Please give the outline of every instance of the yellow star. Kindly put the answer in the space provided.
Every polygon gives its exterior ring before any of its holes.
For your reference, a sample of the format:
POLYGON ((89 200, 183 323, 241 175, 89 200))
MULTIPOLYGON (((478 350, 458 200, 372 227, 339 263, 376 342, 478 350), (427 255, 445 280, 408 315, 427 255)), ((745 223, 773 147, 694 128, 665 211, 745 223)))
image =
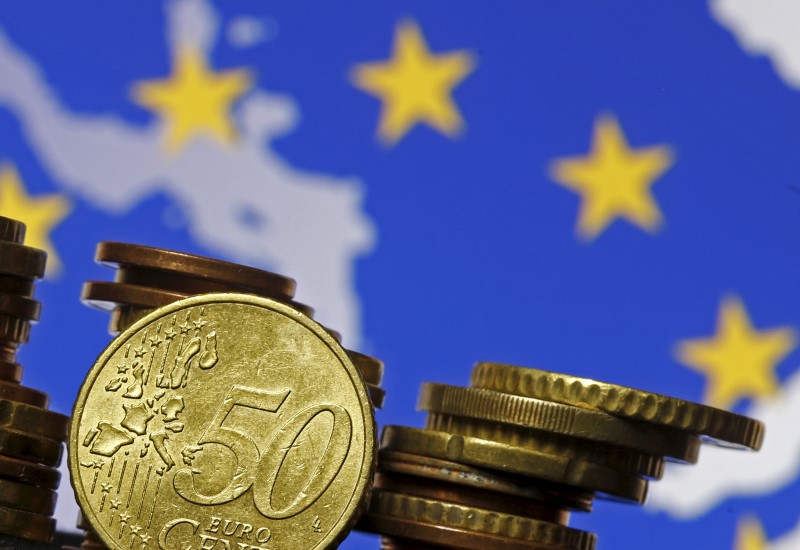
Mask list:
POLYGON ((739 521, 737 528, 737 533, 735 545, 735 550, 767 550, 768 546, 768 541, 758 520, 754 518, 745 518, 739 521))
POLYGON ((201 53, 192 49, 182 49, 177 54, 172 75, 167 79, 141 82, 133 87, 134 100, 141 105, 156 112, 165 120, 167 128, 166 142, 168 150, 175 152, 196 135, 204 133, 214 137, 223 143, 230 143, 235 139, 236 134, 230 114, 231 106, 253 84, 249 70, 239 69, 216 73, 210 70, 205 59, 201 53))
POLYGON ((662 224, 662 215, 649 189, 658 177, 673 164, 673 156, 669 147, 661 145, 634 150, 629 147, 616 119, 611 116, 600 116, 595 125, 591 154, 585 157, 564 158, 552 163, 552 178, 562 185, 580 194, 582 201, 576 231, 581 238, 593 240, 617 218, 623 218, 649 232, 655 232, 662 224))
POLYGON ((716 334, 713 338, 685 340, 679 343, 676 349, 677 359, 691 368, 706 374, 708 378, 705 401, 713 406, 729 408, 745 397, 756 397, 769 396, 777 390, 778 384, 774 371, 783 358, 796 347, 795 331, 788 327, 759 331, 753 327, 743 303, 737 297, 727 297, 722 301, 717 322, 716 334))
POLYGON ((48 254, 47 269, 48 276, 59 274, 62 264, 54 246, 50 240, 50 233, 56 225, 62 221, 69 213, 71 209, 70 201, 62 194, 51 194, 32 197, 28 194, 14 167, 7 165, 0 168, 0 214, 22 221, 26 224, 25 245, 45 250, 48 254))
POLYGON ((384 63, 367 63, 359 65, 352 72, 352 83, 366 92, 379 97, 384 102, 378 132, 379 138, 389 145, 395 144, 417 123, 425 123, 452 138, 462 131, 464 124, 457 107, 451 97, 452 90, 474 69, 474 60, 467 51, 460 51, 438 55, 432 55, 418 26, 413 21, 404 21, 397 26, 392 59, 384 63))

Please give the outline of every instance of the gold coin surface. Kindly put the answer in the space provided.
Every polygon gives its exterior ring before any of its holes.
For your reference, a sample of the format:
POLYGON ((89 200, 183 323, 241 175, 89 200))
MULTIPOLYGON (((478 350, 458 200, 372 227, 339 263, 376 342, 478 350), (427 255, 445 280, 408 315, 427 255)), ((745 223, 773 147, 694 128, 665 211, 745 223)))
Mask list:
POLYGON ((652 455, 669 457, 677 461, 692 463, 697 462, 700 446, 700 438, 689 433, 640 421, 616 417, 603 412, 480 388, 469 388, 433 383, 423 383, 419 397, 418 408, 436 413, 460 416, 502 423, 634 449, 652 455))
POLYGON ((635 419, 682 430, 704 436, 716 442, 758 450, 763 442, 764 424, 757 420, 717 408, 659 394, 584 378, 530 368, 493 363, 478 363, 473 370, 471 382, 473 386, 597 410, 621 417, 635 419))
POLYGON ((96 361, 81 388, 73 414, 69 439, 69 469, 77 498, 86 517, 105 544, 117 550, 140 546, 167 548, 241 548, 328 548, 344 537, 359 514, 372 478, 376 454, 375 425, 365 384, 344 350, 316 323, 290 307, 272 300, 246 294, 210 294, 181 300, 153 312, 121 333, 96 361))

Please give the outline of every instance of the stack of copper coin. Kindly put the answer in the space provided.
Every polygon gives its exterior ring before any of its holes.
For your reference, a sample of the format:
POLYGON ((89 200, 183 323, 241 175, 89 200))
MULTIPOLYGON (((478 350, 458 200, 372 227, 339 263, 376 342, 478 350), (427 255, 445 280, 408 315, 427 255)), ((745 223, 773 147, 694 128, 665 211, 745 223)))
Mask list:
POLYGON ((16 359, 17 348, 28 341, 30 325, 39 319, 40 303, 34 299, 34 281, 44 275, 46 256, 44 251, 24 245, 25 225, 15 220, 0 216, 0 548, 22 548, 27 546, 22 540, 44 543, 52 540, 55 530, 55 522, 52 518, 60 475, 57 469, 62 457, 62 444, 66 440, 69 418, 47 409, 49 397, 44 393, 21 384, 22 368, 16 359))
MULTIPOLYGON (((314 309, 293 300, 296 284, 292 279, 263 270, 209 258, 174 251, 117 242, 100 242, 97 248, 95 260, 99 263, 116 269, 114 282, 91 281, 84 284, 82 299, 87 305, 111 313, 109 330, 114 336, 155 310, 181 299, 201 294, 227 292, 254 294, 280 302, 313 319, 314 309)), ((380 386, 383 376, 383 363, 378 359, 353 351, 347 351, 352 363, 361 374, 374 407, 379 408, 384 404, 385 391, 380 386)), ((104 547, 82 518, 78 521, 87 532, 87 537, 81 547, 87 549, 104 547)), ((324 329, 337 340, 341 342, 341 337, 335 330, 324 329)))
POLYGON ((422 386, 418 407, 428 412, 425 430, 391 425, 383 430, 378 469, 370 507, 358 528, 383 535, 383 549, 436 548, 548 550, 593 550, 595 535, 567 527, 570 511, 589 511, 594 497, 640 504, 645 500, 649 481, 662 477, 665 461, 694 464, 703 440, 736 448, 758 449, 763 441, 764 426, 756 420, 699 404, 621 386, 539 370, 492 363, 478 363, 473 371, 471 388, 428 383, 422 386))

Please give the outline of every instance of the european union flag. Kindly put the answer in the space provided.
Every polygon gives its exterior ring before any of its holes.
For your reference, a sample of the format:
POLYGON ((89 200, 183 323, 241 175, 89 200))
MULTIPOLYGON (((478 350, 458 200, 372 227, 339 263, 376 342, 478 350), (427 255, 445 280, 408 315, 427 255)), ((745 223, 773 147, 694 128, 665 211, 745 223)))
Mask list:
MULTIPOLYGON (((345 344, 385 360, 388 400, 379 422, 421 426, 414 404, 422 380, 464 384, 476 360, 507 362, 608 380, 736 410, 766 421, 768 434, 760 454, 703 452, 696 467, 675 466, 653 489, 646 509, 601 501, 591 515, 576 515, 570 525, 599 533, 599 548, 762 550, 800 548, 800 374, 798 360, 800 208, 800 43, 796 29, 800 16, 795 2, 744 0, 605 2, 316 2, 264 3, 173 0, 163 3, 47 2, 34 8, 20 2, 0 7, 0 212, 28 223, 28 243, 50 252, 48 279, 38 286, 44 314, 22 354, 27 384, 52 393, 54 409, 68 413, 83 376, 107 342, 106 318, 78 302, 83 281, 111 278, 91 260, 99 240, 135 242, 244 262, 296 277, 299 300, 317 308, 319 321, 345 334, 345 344)), ((60 529, 74 531, 77 508, 65 482, 57 511, 60 529)), ((342 548, 377 548, 376 537, 353 534, 342 548)))

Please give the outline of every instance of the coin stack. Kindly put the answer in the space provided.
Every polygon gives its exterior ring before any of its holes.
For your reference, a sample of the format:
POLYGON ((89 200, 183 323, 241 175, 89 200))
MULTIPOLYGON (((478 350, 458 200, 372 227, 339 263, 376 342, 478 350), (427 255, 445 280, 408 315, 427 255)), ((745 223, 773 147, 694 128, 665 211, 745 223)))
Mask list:
POLYGON ((28 341, 30 325, 39 319, 40 303, 34 299, 34 281, 44 275, 46 256, 44 251, 24 245, 25 226, 21 222, 0 216, 0 548, 33 548, 38 546, 24 541, 47 543, 53 540, 55 523, 52 517, 56 501, 56 490, 61 476, 57 469, 61 460, 62 445, 66 440, 69 418, 47 409, 49 399, 46 393, 21 385, 22 368, 16 359, 17 348, 28 341))
MULTIPOLYGON (((116 269, 114 282, 92 281, 85 283, 82 294, 83 303, 112 314, 108 330, 115 336, 149 314, 184 298, 211 293, 242 293, 266 297, 286 305, 312 319, 315 311, 310 307, 293 300, 296 285, 294 280, 263 270, 209 258, 145 246, 113 242, 100 242, 96 251, 96 262, 116 269)), ((380 386, 383 376, 383 362, 359 352, 345 350, 350 360, 360 374, 373 406, 378 409, 384 404, 385 391, 380 386)), ((81 547, 87 550, 105 548, 103 544, 82 517, 78 525, 88 533, 81 547)), ((338 332, 322 327, 338 342, 342 341, 338 332)))
POLYGON ((382 434, 378 468, 369 511, 361 520, 358 529, 381 534, 383 550, 454 548, 481 550, 592 550, 597 543, 594 534, 567 527, 570 511, 589 511, 594 497, 639 504, 645 501, 649 480, 660 479, 666 461, 695 464, 702 441, 736 448, 758 450, 763 440, 764 425, 756 420, 711 407, 635 389, 539 370, 494 363, 477 363, 472 373, 470 388, 425 382, 422 387, 417 408, 428 412, 425 429, 387 425, 382 434))

